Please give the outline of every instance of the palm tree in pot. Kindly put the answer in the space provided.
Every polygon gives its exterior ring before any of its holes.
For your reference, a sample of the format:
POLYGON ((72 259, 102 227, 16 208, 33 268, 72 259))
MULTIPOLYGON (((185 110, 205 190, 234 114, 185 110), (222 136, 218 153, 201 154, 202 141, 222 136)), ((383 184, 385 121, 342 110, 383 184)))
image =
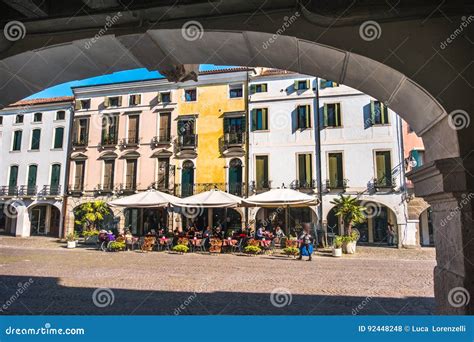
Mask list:
POLYGON ((341 218, 344 226, 343 247, 343 251, 348 254, 352 254, 355 253, 356 243, 359 237, 357 233, 352 230, 354 224, 362 223, 367 219, 364 213, 366 209, 365 207, 360 205, 358 199, 349 195, 345 196, 341 194, 339 198, 337 198, 330 202, 330 203, 334 205, 334 210, 337 217, 341 218))

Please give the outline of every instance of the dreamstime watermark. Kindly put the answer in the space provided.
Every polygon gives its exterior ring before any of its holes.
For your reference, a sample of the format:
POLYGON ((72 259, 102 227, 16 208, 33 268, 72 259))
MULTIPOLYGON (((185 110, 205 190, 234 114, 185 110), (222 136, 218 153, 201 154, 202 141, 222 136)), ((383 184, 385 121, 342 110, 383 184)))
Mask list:
POLYGON ((95 289, 92 295, 92 300, 94 305, 99 308, 105 308, 105 307, 113 305, 115 298, 114 292, 109 288, 99 288, 95 289))
POLYGON ((292 301, 292 294, 289 289, 283 288, 276 288, 271 292, 270 297, 270 301, 273 306, 279 308, 283 308, 283 307, 291 305, 292 301))
POLYGON ((380 215, 382 211, 382 205, 381 205, 378 203, 367 201, 361 201, 360 204, 361 206, 365 207, 365 211, 364 214, 366 218, 372 218, 376 217, 380 215))
POLYGON ((8 298, 0 308, 0 312, 4 312, 5 311, 26 291, 34 282, 33 278, 29 278, 27 282, 21 283, 20 281, 17 285, 17 289, 13 295, 8 298))
POLYGON ((112 17, 108 16, 107 15, 106 20, 103 28, 100 29, 95 36, 88 40, 84 45, 85 49, 90 49, 92 46, 94 44, 104 35, 108 32, 109 29, 119 21, 122 16, 122 12, 118 12, 113 16, 112 17))
POLYGON ((465 111, 460 109, 458 109, 449 113, 448 118, 448 124, 452 129, 456 130, 460 130, 466 128, 470 125, 470 118, 469 114, 465 111))
POLYGON ((44 327, 36 328, 19 328, 10 326, 5 329, 5 334, 8 335, 85 335, 85 329, 81 328, 53 328, 50 323, 44 323, 44 327))
POLYGON ((203 38, 204 33, 204 30, 202 25, 200 22, 193 20, 189 21, 188 21, 182 26, 181 31, 181 33, 184 39, 188 41, 195 41, 203 38))
POLYGON ((474 197, 474 193, 469 193, 468 195, 464 194, 461 195, 462 199, 457 207, 452 211, 444 218, 442 219, 440 224, 443 227, 447 224, 461 211, 463 207, 469 203, 474 197))
POLYGON ((450 44, 460 35, 461 35, 465 28, 467 28, 471 22, 472 23, 474 20, 474 16, 470 15, 469 17, 464 16, 460 18, 462 19, 460 26, 455 30, 451 34, 447 39, 440 43, 440 48, 443 50, 450 44))
POLYGON ((470 294, 468 290, 462 287, 455 287, 450 290, 448 294, 448 300, 449 304, 453 307, 458 308, 465 306, 470 302, 470 294))
POLYGON ((265 227, 272 223, 272 222, 278 215, 279 214, 284 210, 284 207, 278 207, 273 211, 272 211, 269 215, 263 222, 258 222, 260 223, 265 227))
POLYGON ((26 207, 25 203, 21 200, 15 199, 11 199, 7 201, 4 204, 3 212, 5 216, 12 219, 18 216, 18 210, 17 208, 22 206, 26 207))
POLYGON ((283 17, 284 21, 280 28, 278 28, 275 34, 274 34, 262 44, 262 49, 266 49, 277 40, 279 36, 283 35, 286 30, 300 17, 300 13, 298 11, 289 17, 287 16, 283 17))
POLYGON ((272 120, 270 121, 272 130, 273 129, 283 129, 287 127, 291 127, 292 122, 291 118, 291 114, 286 111, 277 111, 276 113, 272 113, 272 120))
POLYGON ((17 41, 24 38, 26 34, 26 28, 24 24, 22 22, 18 21, 10 21, 5 25, 4 30, 4 35, 7 40, 12 41, 17 41))
POLYGON ((181 210, 181 214, 187 218, 190 219, 198 218, 197 217, 202 215, 204 211, 204 209, 202 205, 195 205, 197 206, 189 207, 182 207, 181 210))
POLYGON ((360 304, 359 304, 354 308, 352 310, 352 315, 357 315, 372 301, 373 297, 369 296, 368 296, 363 300, 362 300, 360 304))
POLYGON ((208 281, 206 280, 199 288, 188 296, 173 312, 175 316, 177 316, 187 309, 188 306, 191 305, 198 296, 198 294, 202 292, 204 288, 208 285, 208 281))
POLYGON ((371 20, 363 22, 359 28, 359 34, 362 39, 366 41, 372 41, 380 38, 382 31, 381 27, 380 26, 376 21, 371 20))

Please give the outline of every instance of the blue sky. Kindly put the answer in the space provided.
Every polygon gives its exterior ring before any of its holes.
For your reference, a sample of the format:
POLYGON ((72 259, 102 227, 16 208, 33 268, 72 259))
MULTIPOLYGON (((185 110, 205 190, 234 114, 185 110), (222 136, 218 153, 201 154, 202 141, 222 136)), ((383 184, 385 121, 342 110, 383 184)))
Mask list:
MULTIPOLYGON (((86 79, 73 81, 54 86, 32 95, 27 99, 65 96, 72 95, 71 87, 89 85, 93 85, 120 82, 139 80, 143 80, 163 77, 156 71, 151 72, 143 68, 144 69, 137 69, 118 72, 112 74, 104 75, 86 79)), ((200 71, 214 70, 228 68, 234 66, 219 66, 211 64, 200 64, 200 71)))

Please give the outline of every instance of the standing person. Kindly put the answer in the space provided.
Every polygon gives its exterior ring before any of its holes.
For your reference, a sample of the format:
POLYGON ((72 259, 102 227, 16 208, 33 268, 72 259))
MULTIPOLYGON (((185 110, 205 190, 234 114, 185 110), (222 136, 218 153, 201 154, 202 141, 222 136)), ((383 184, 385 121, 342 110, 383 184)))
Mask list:
POLYGON ((393 246, 394 244, 395 232, 394 225, 390 222, 388 222, 387 225, 387 242, 388 246, 393 246))
POLYGON ((127 229, 124 236, 126 245, 126 251, 133 250, 133 236, 130 231, 131 230, 127 229))
POLYGON ((300 249, 300 255, 298 259, 302 261, 303 254, 308 256, 309 257, 308 261, 312 261, 312 256, 313 248, 312 243, 314 239, 311 234, 310 227, 309 223, 304 223, 303 226, 303 230, 299 238, 301 242, 300 249))

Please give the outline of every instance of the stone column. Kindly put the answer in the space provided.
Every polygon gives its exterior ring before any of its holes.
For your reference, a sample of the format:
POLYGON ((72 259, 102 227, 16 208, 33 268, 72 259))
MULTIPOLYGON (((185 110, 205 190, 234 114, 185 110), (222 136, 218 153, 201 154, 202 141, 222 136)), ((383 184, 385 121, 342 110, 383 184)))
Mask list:
POLYGON ((474 295, 474 240, 473 207, 474 192, 473 188, 474 158, 465 159, 459 158, 448 158, 431 162, 411 172, 407 175, 415 184, 416 195, 422 197, 431 204, 437 264, 434 273, 434 287, 438 313, 443 314, 474 314, 474 306, 474 295))

